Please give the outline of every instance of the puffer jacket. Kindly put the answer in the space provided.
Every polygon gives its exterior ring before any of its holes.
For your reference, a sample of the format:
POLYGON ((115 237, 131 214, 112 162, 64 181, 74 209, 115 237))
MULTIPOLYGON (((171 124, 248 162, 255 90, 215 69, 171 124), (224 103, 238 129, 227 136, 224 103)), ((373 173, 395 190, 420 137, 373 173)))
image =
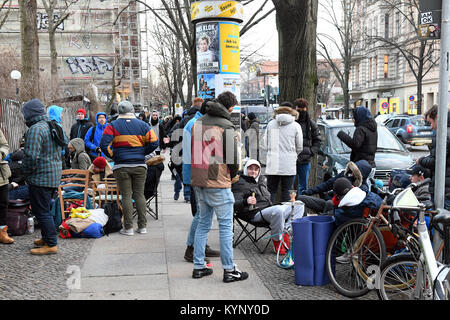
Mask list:
POLYGON ((377 147, 377 124, 371 116, 370 111, 365 107, 359 105, 354 112, 355 127, 356 127, 352 138, 342 130, 336 136, 345 143, 349 147, 352 149, 350 157, 351 161, 355 162, 363 159, 368 161, 373 168, 376 168, 375 159, 375 155, 377 147))
POLYGON ((248 221, 253 219, 254 215, 262 209, 272 206, 271 195, 267 188, 266 180, 263 176, 259 176, 258 181, 254 178, 246 175, 241 175, 238 181, 232 185, 232 190, 235 200, 234 206, 234 210, 239 218, 243 219, 244 221, 248 221), (257 202, 254 209, 251 210, 247 201, 248 197, 252 196, 252 193, 254 193, 257 202))
POLYGON ((228 110, 221 104, 214 100, 208 102, 206 108, 206 114, 195 121, 192 132, 192 153, 191 176, 191 185, 195 187, 214 188, 231 188, 231 180, 236 176, 239 167, 237 134, 234 126, 231 121, 231 116, 228 110))
POLYGON ((298 112, 290 107, 283 106, 278 108, 274 111, 274 119, 269 122, 262 138, 260 149, 267 150, 266 163, 266 175, 271 175, 292 176, 296 175, 296 164, 298 156, 303 151, 303 136, 301 126, 295 121, 298 116, 298 112))
POLYGON ((310 119, 308 113, 306 113, 306 117, 302 122, 299 118, 297 121, 300 125, 302 129, 303 137, 303 149, 297 160, 297 164, 306 164, 310 162, 312 157, 319 152, 321 144, 321 136, 320 131, 317 125, 314 121, 310 119))
POLYGON ((71 161, 71 168, 74 169, 84 170, 88 170, 91 164, 91 160, 89 156, 85 151, 85 146, 84 141, 80 138, 76 138, 72 140, 71 139, 70 144, 74 147, 75 151, 75 152, 71 153, 70 157, 71 161))
MULTIPOLYGON (((430 170, 432 180, 429 186, 429 191, 434 198, 435 179, 436 179, 435 173, 436 155, 436 146, 437 148, 436 135, 432 139, 432 143, 429 155, 425 157, 419 158, 419 165, 425 168, 430 170)), ((446 152, 445 188, 445 198, 450 200, 450 154, 449 150, 450 140, 450 113, 448 113, 447 131, 446 152)))
POLYGON ((81 120, 77 119, 75 124, 71 127, 70 136, 70 140, 77 138, 80 138, 84 140, 88 130, 93 127, 93 124, 87 119, 85 119, 81 120))
MULTIPOLYGON (((100 141, 102 137, 104 131, 108 125, 107 121, 104 125, 101 125, 98 121, 98 117, 99 115, 103 115, 107 118, 106 113, 102 112, 98 112, 96 115, 96 126, 89 129, 86 134, 84 139, 86 150, 90 155, 94 157, 94 158, 98 156, 98 155, 95 151, 99 146, 100 148, 100 141), (92 133, 95 127, 95 133, 94 132, 93 142, 91 138, 92 133)), ((102 151, 101 156, 105 158, 105 155, 102 151)))
POLYGON ((8 155, 9 151, 9 146, 6 138, 4 135, 2 130, 0 130, 0 186, 3 186, 9 183, 9 179, 11 176, 11 172, 10 168, 8 164, 8 161, 4 160, 7 155, 8 155))

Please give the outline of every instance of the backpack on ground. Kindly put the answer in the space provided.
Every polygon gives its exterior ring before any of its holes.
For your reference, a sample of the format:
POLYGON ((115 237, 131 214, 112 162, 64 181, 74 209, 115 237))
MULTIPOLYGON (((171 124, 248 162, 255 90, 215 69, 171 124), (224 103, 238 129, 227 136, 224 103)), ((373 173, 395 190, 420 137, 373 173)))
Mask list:
POLYGON ((12 236, 21 236, 27 233, 27 221, 30 216, 29 203, 28 201, 18 200, 9 200, 8 207, 7 219, 8 233, 12 236))
POLYGON ((110 233, 117 232, 121 230, 122 228, 122 213, 118 206, 116 202, 108 202, 103 205, 104 213, 108 216, 108 220, 107 222, 103 227, 104 232, 107 236, 110 233))

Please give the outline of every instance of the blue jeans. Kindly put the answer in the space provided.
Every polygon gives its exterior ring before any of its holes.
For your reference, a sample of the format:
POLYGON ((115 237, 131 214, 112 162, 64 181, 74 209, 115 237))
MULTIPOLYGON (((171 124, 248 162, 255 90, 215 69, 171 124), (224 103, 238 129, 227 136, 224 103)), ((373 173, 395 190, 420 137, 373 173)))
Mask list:
POLYGON ((308 184, 309 174, 311 166, 310 162, 306 163, 308 164, 297 164, 297 180, 298 182, 297 195, 300 195, 302 191, 308 189, 308 184))
POLYGON ((179 194, 182 188, 183 188, 183 193, 185 201, 186 200, 190 200, 190 186, 188 185, 183 185, 182 181, 179 175, 177 173, 176 175, 176 179, 174 185, 174 190, 175 194, 179 194))
POLYGON ((55 188, 50 188, 37 186, 33 185, 29 185, 30 202, 31 206, 32 213, 36 218, 41 229, 41 234, 42 238, 46 244, 50 247, 57 245, 57 236, 54 218, 51 212, 51 201, 55 188))
POLYGON ((230 270, 234 268, 233 255, 233 213, 234 197, 231 189, 207 188, 194 187, 195 194, 199 209, 196 215, 198 218, 198 225, 195 233, 194 246, 194 269, 202 269, 206 267, 204 259, 205 257, 205 250, 208 238, 208 234, 211 228, 213 216, 215 211, 219 225, 220 243, 220 254, 222 266, 225 270, 230 270))
POLYGON ((9 198, 10 200, 25 199, 29 199, 29 186, 27 185, 19 185, 18 188, 10 190, 9 193, 9 198))

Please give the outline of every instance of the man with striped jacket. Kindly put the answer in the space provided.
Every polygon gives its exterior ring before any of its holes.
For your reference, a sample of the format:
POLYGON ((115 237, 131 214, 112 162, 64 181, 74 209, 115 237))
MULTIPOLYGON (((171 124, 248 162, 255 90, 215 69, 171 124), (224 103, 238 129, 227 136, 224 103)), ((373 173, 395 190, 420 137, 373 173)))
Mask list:
POLYGON ((42 239, 35 240, 34 243, 39 248, 31 249, 30 254, 41 255, 53 254, 58 252, 57 243, 57 235, 53 217, 51 213, 51 200, 53 195, 61 181, 62 166, 61 155, 62 149, 53 138, 48 122, 49 118, 46 114, 45 109, 40 100, 33 99, 24 104, 22 111, 26 124, 29 128, 25 136, 23 170, 26 180, 29 185, 31 209, 37 220, 41 229, 42 239))

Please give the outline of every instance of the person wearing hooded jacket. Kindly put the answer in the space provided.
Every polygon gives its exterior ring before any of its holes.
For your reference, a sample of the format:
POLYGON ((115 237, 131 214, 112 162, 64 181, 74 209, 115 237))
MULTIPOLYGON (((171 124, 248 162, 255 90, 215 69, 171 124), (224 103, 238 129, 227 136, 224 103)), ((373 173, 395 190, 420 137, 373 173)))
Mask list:
MULTIPOLYGON (((48 108, 48 115, 50 119, 51 120, 55 121, 59 124, 58 125, 62 127, 61 123, 62 121, 62 113, 64 109, 62 107, 55 105, 53 105, 48 108)), ((62 162, 63 170, 64 170, 70 167, 69 152, 67 145, 63 147, 61 156, 62 158, 62 162)), ((64 130, 63 129, 64 137, 67 144, 68 139, 64 130)))
POLYGON ((86 134, 84 139, 86 150, 93 161, 100 153, 103 158, 105 155, 102 151, 100 147, 100 141, 102 137, 103 132, 108 125, 107 120, 107 116, 105 112, 98 112, 96 115, 96 126, 89 129, 86 134), (94 134, 91 132, 95 131, 94 134))
MULTIPOLYGON (((235 199, 234 210, 240 219, 253 223, 262 222, 266 222, 270 224, 270 228, 275 251, 277 252, 281 242, 281 236, 285 228, 285 223, 288 219, 291 213, 291 205, 274 205, 271 200, 271 195, 267 188, 266 182, 264 176, 261 176, 261 165, 257 160, 251 159, 246 162, 243 172, 243 175, 239 176, 239 180, 232 185, 232 191, 235 199)), ((303 206, 295 206, 294 219, 303 215, 303 206)), ((283 240, 287 245, 289 242, 289 238, 286 233, 283 240)), ((286 254, 286 248, 280 247, 280 254, 286 254)))
POLYGON ((266 161, 266 169, 265 174, 267 175, 269 192, 271 193, 273 203, 275 200, 275 195, 278 189, 278 186, 281 182, 281 201, 290 201, 289 190, 293 188, 293 185, 296 174, 296 164, 298 156, 303 151, 303 136, 301 126, 295 121, 298 117, 298 113, 290 102, 283 102, 274 112, 273 118, 268 124, 261 141, 261 148, 267 150, 266 161))
POLYGON ((250 159, 255 159, 259 161, 259 146, 260 142, 259 129, 260 122, 256 115, 252 112, 250 112, 247 117, 249 121, 249 125, 247 129, 244 134, 245 143, 245 147, 247 155, 250 159))
POLYGON ((308 106, 308 101, 302 97, 293 101, 299 114, 297 121, 301 125, 303 136, 303 149, 297 160, 297 194, 301 194, 302 191, 308 188, 308 182, 311 165, 311 159, 319 152, 321 144, 321 136, 320 131, 316 123, 311 119, 307 110, 308 106))
POLYGON ((70 141, 68 146, 70 153, 71 168, 74 169, 84 170, 88 170, 91 164, 91 160, 89 156, 85 151, 85 145, 84 141, 80 138, 75 138, 70 141))
POLYGON ((71 128, 70 135, 70 140, 72 140, 76 138, 80 138, 84 140, 85 136, 87 132, 93 125, 89 120, 87 117, 87 112, 83 109, 81 108, 77 110, 77 118, 76 123, 73 124, 71 128))

